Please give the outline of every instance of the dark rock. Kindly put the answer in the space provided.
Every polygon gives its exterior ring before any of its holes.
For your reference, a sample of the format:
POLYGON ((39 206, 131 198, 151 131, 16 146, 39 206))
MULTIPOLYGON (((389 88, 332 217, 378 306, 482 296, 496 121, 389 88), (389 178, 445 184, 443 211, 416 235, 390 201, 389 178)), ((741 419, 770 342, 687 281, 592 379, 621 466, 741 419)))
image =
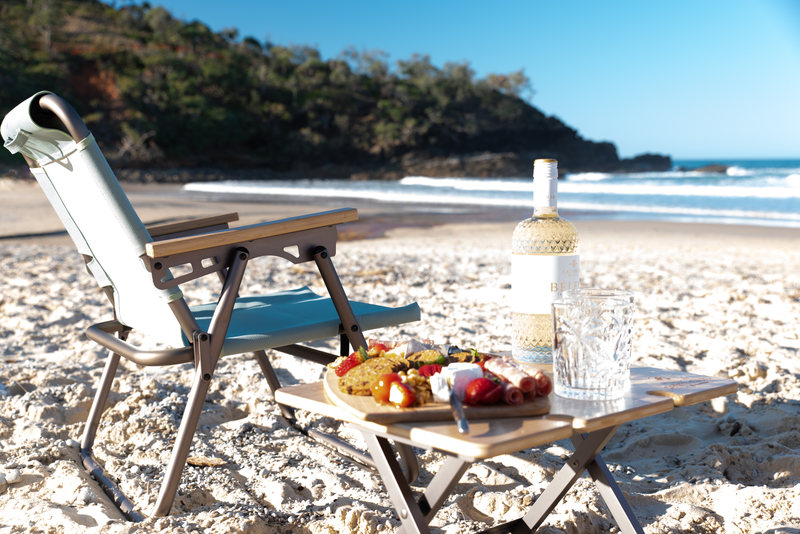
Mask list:
POLYGON ((447 157, 422 157, 417 153, 410 153, 403 156, 400 161, 403 171, 408 175, 417 175, 433 177, 498 177, 523 176, 532 171, 533 160, 528 164, 521 161, 520 155, 512 152, 495 153, 489 152, 455 155, 447 157))
POLYGON ((672 162, 670 157, 654 154, 643 154, 632 158, 621 159, 617 161, 594 166, 580 170, 586 172, 628 173, 635 172, 664 172, 672 169, 672 162))
MULTIPOLYGON (((599 154, 589 158, 584 155, 578 156, 574 153, 551 150, 516 152, 483 152, 432 157, 428 154, 415 152, 404 155, 399 161, 400 166, 406 175, 419 175, 433 177, 532 177, 533 161, 542 158, 553 158, 559 160, 559 175, 574 172, 611 172, 616 173, 669 171, 672 167, 671 157, 667 156, 645 154, 628 159, 611 158, 608 154, 603 154, 604 148, 598 148, 599 154)), ((583 146, 582 151, 593 146, 583 146)), ((615 148, 612 156, 616 156, 615 148)))
POLYGON ((670 157, 656 154, 642 154, 633 158, 620 160, 624 167, 632 169, 630 172, 662 172, 671 170, 672 166, 672 162, 670 157))
POLYGON ((687 169, 695 172, 714 173, 718 173, 723 174, 727 172, 729 166, 718 164, 711 164, 692 169, 687 169))

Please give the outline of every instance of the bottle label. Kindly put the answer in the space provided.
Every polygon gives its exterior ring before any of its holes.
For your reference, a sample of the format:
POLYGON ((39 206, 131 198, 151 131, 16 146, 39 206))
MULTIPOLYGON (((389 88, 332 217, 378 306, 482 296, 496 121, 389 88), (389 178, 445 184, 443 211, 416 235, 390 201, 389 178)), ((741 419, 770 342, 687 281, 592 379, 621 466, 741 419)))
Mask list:
POLYGON ((557 207, 558 183, 557 179, 535 178, 533 186, 533 202, 534 208, 551 207, 557 207))
POLYGON ((579 255, 528 255, 512 254, 511 299, 511 312, 529 314, 550 314, 552 301, 561 297, 563 291, 579 289, 579 255))

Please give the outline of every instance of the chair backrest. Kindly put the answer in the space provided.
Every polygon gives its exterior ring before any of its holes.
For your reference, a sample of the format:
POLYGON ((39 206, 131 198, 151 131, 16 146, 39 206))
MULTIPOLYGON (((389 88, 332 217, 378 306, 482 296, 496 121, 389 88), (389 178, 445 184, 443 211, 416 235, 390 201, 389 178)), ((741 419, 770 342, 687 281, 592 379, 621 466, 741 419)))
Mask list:
POLYGON ((81 140, 76 140, 62 129, 44 126, 38 101, 50 92, 40 92, 17 106, 5 118, 0 128, 5 147, 13 153, 20 152, 39 165, 30 168, 81 254, 92 258, 87 265, 101 287, 112 287, 117 321, 157 337, 160 342, 182 347, 180 327, 168 303, 183 297, 179 289, 161 290, 154 287, 145 256, 145 247, 152 239, 133 208, 91 134, 81 140))

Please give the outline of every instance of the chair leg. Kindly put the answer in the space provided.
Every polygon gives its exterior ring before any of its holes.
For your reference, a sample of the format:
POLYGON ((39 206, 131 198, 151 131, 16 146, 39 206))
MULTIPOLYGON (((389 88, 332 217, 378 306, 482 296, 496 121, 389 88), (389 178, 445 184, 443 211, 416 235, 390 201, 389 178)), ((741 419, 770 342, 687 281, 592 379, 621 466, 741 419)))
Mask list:
MULTIPOLYGON (((281 387, 279 380, 273 368, 265 351, 263 350, 254 351, 254 356, 260 367, 262 372, 266 379, 271 392, 275 395, 275 391, 281 387)), ((282 404, 278 404, 282 414, 287 420, 292 421, 296 420, 293 408, 282 404)))
POLYGON ((314 253, 314 259, 323 280, 329 293, 331 299, 340 318, 343 329, 354 349, 361 347, 367 348, 367 344, 360 326, 344 290, 328 253, 324 247, 318 247, 314 253))
MULTIPOLYGON (((341 321, 344 332, 353 348, 363 347, 367 349, 367 343, 365 338, 328 253, 324 247, 318 247, 314 254, 315 261, 341 321)), ((418 461, 410 446, 399 443, 395 444, 406 468, 405 476, 409 483, 413 482, 417 478, 419 471, 418 461)), ((344 343, 342 343, 341 354, 345 355, 344 343)))
POLYGON ((192 388, 183 414, 173 450, 155 506, 151 514, 153 516, 160 517, 168 515, 173 503, 185 465, 194 435, 203 407, 204 402, 210 385, 210 380, 204 380, 199 369, 195 373, 192 388))
POLYGON ((84 430, 81 442, 81 450, 91 450, 93 446, 100 419, 105 408, 107 401, 120 359, 118 354, 110 352, 94 398, 84 430))
POLYGON ((173 450, 152 514, 154 516, 166 516, 172 507, 209 387, 223 347, 238 293, 250 255, 245 249, 239 249, 231 266, 228 270, 218 302, 208 328, 208 333, 198 331, 194 332, 193 343, 195 354, 195 372, 191 391, 183 414, 173 450))
MULTIPOLYGON (((100 419, 105 408, 110 391, 120 360, 120 355, 113 352, 109 352, 105 367, 87 420, 81 445, 81 450, 86 449, 91 452, 99 424, 100 419)), ((120 340, 126 340, 128 336, 129 330, 123 330, 117 333, 120 340)), ((113 293, 107 293, 113 307, 113 293)))
POLYGON ((407 444, 399 442, 395 442, 395 446, 400 457, 403 465, 405 467, 404 476, 406 481, 410 484, 416 480, 419 474, 420 469, 418 460, 411 446, 407 444))
POLYGON ((120 359, 118 354, 110 352, 93 401, 81 441, 81 460, 86 471, 96 479, 99 484, 120 510, 129 520, 137 522, 143 520, 143 516, 134 510, 134 505, 125 495, 116 483, 108 477, 104 469, 97 461, 93 453, 93 447, 100 419, 105 408, 107 401, 120 359))

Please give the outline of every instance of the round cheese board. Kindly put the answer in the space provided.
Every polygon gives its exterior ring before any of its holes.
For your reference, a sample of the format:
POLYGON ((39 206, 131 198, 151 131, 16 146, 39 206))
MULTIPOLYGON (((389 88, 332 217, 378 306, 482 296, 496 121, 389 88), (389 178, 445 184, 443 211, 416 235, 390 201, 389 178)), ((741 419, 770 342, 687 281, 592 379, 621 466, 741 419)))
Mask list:
MULTIPOLYGON (((350 395, 339 390, 339 379, 333 371, 329 369, 325 373, 324 386, 325 394, 332 403, 348 412, 355 417, 366 422, 381 424, 408 422, 444 421, 453 419, 450 405, 445 403, 428 403, 420 406, 405 408, 396 408, 390 404, 381 404, 375 401, 372 396, 350 395)), ((468 420, 522 417, 542 415, 548 413, 550 409, 549 397, 535 397, 513 406, 500 402, 491 405, 479 406, 463 406, 464 414, 468 420)))

